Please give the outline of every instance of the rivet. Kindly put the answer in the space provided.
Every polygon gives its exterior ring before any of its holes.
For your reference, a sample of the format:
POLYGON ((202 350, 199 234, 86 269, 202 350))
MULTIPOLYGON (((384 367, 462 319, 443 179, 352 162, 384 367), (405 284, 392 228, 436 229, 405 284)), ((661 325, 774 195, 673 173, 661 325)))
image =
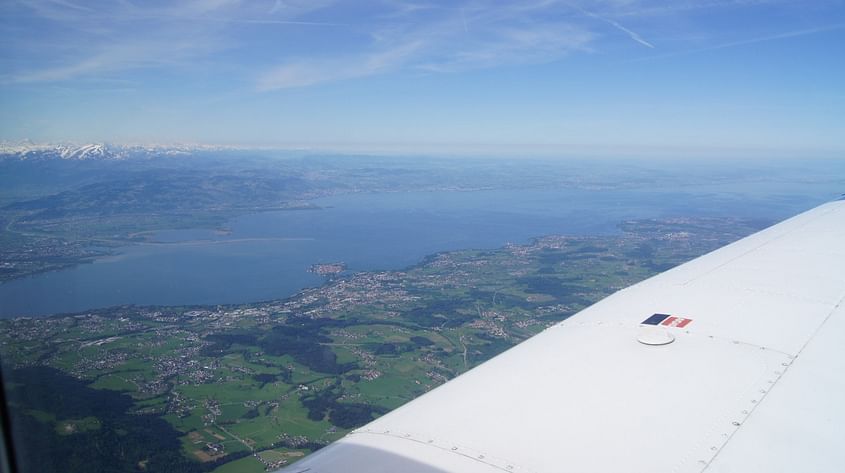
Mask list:
POLYGON ((711 446, 710 450, 712 451, 716 451, 717 449, 717 447, 715 446, 711 446))
POLYGON ((459 450, 458 449, 458 447, 453 446, 451 449, 453 451, 459 450))
POLYGON ((733 421, 732 424, 733 426, 737 426, 737 427, 741 425, 740 422, 736 421, 733 421))
POLYGON ((742 410, 741 413, 745 415, 746 415, 750 412, 747 410, 742 410))
POLYGON ((478 458, 479 459, 483 459, 485 458, 483 454, 482 455, 478 455, 477 459, 478 458))

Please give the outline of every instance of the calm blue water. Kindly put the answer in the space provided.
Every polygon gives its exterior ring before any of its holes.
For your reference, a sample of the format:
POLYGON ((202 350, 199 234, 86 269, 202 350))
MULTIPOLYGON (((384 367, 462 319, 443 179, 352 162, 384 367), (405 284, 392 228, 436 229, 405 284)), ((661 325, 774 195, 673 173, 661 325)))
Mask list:
POLYGON ((121 304, 207 304, 249 302, 286 297, 305 287, 319 285, 323 279, 306 271, 315 262, 345 261, 351 270, 396 269, 412 265, 433 252, 465 248, 496 248, 508 242, 523 242, 544 234, 606 234, 616 232, 616 225, 623 219, 671 216, 736 216, 778 220, 816 205, 830 196, 830 189, 817 189, 809 193, 785 193, 761 185, 756 188, 713 188, 598 191, 572 190, 454 192, 371 194, 333 197, 315 201, 323 210, 280 211, 248 215, 229 222, 232 233, 224 236, 205 230, 159 232, 154 243, 121 248, 117 255, 71 269, 48 273, 0 285, 0 316, 37 315, 76 311, 121 304))

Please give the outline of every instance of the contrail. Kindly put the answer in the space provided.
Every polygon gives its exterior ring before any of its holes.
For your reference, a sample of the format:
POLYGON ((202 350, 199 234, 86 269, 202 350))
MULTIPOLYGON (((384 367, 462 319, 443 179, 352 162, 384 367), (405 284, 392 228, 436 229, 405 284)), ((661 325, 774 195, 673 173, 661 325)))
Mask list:
POLYGON ((801 30, 797 30, 766 36, 747 39, 719 44, 707 47, 677 52, 632 59, 624 62, 640 62, 646 60, 668 58, 735 47, 764 42, 786 39, 836 30, 845 29, 845 24, 835 24, 814 28, 801 30))
POLYGON ((615 28, 625 33, 633 40, 640 44, 654 50, 655 46, 643 38, 637 33, 625 27, 617 22, 586 10, 576 5, 569 5, 584 14, 596 19, 606 22, 615 28))
POLYGON ((628 34, 630 38, 639 43, 654 50, 655 46, 644 39, 640 35, 633 31, 612 20, 598 16, 599 15, 591 15, 604 21, 613 26, 619 30, 624 32, 628 34))

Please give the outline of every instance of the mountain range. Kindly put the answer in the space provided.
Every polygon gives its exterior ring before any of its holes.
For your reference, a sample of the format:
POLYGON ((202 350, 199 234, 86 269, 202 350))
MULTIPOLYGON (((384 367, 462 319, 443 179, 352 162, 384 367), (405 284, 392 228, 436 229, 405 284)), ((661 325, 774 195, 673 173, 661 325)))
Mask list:
POLYGON ((198 151, 204 151, 224 149, 217 147, 194 145, 115 145, 102 143, 76 144, 39 144, 25 141, 16 143, 0 142, 0 160, 49 160, 53 159, 72 160, 121 160, 131 158, 150 158, 164 156, 186 155, 198 151))

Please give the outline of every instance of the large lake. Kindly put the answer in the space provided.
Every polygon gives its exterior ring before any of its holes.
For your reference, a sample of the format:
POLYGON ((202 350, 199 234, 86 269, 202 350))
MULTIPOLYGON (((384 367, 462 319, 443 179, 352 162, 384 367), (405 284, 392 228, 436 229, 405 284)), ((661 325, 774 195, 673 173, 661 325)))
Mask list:
POLYGON ((794 189, 790 192, 762 184, 755 187, 709 187, 651 190, 548 190, 410 193, 345 195, 314 201, 323 209, 258 213, 240 217, 227 223, 232 232, 223 236, 207 230, 171 231, 157 233, 153 242, 119 249, 116 255, 70 269, 42 274, 0 285, 0 317, 71 312, 122 304, 163 305, 253 302, 290 296, 304 287, 319 285, 323 279, 306 271, 313 263, 344 261, 351 270, 398 269, 415 264, 431 252, 467 248, 496 248, 508 242, 524 242, 544 234, 606 234, 615 232, 620 220, 670 216, 727 216, 752 217, 776 221, 816 205, 836 194, 834 189, 794 189))

